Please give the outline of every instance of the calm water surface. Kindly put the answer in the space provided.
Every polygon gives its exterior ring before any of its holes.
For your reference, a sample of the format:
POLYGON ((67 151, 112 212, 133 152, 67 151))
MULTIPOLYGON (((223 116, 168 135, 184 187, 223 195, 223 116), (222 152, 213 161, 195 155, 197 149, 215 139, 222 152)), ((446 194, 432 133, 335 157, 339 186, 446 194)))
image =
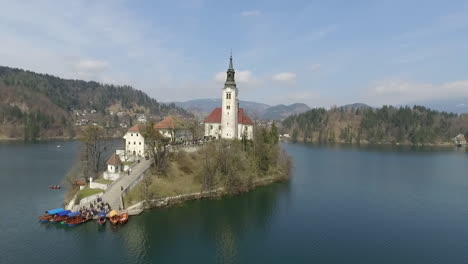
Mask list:
POLYGON ((53 191, 46 187, 51 184, 60 184, 77 156, 78 142, 47 142, 36 144, 11 143, 0 145, 0 207, 2 214, 0 224, 0 263, 82 263, 86 262, 133 263, 466 263, 468 259, 468 156, 466 152, 450 150, 411 150, 384 148, 323 147, 288 143, 285 148, 293 158, 295 165, 292 181, 261 188, 251 193, 219 200, 207 200, 190 202, 180 207, 147 211, 138 217, 132 217, 125 226, 110 226, 100 227, 94 222, 71 228, 55 224, 40 224, 36 217, 46 210, 62 205, 64 191, 53 191))

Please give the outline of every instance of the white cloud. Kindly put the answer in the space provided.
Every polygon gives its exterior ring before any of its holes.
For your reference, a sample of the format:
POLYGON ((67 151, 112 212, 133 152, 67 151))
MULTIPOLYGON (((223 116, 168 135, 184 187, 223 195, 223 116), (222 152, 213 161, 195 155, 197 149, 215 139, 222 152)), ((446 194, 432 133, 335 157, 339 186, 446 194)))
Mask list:
POLYGON ((292 81, 296 79, 296 74, 292 72, 282 72, 284 73, 279 73, 273 76, 273 80, 278 81, 292 81))
POLYGON ((98 78, 100 74, 106 70, 109 64, 105 61, 86 59, 87 60, 82 60, 78 61, 75 65, 76 72, 75 73, 79 78, 83 78, 87 79, 98 78))
POLYGON ((466 104, 462 103, 458 104, 455 106, 458 108, 465 108, 466 106, 466 104))
POLYGON ((366 100, 375 104, 401 104, 437 99, 444 99, 468 96, 468 80, 463 80, 444 83, 440 84, 424 83, 396 80, 387 80, 383 81, 378 81, 373 83, 364 98, 366 100))
POLYGON ((244 17, 253 16, 260 16, 261 14, 262 13, 258 10, 245 10, 247 11, 243 11, 241 14, 241 16, 246 16, 244 17))

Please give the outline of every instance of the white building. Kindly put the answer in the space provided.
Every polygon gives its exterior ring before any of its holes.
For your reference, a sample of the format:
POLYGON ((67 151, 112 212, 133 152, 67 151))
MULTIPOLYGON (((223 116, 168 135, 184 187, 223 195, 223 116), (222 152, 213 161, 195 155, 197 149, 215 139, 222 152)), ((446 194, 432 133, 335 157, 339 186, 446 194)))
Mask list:
POLYGON ((103 175, 104 179, 109 180, 117 180, 120 176, 120 174, 123 169, 123 164, 120 159, 120 157, 116 154, 114 153, 107 162, 107 171, 105 171, 103 175))
MULTIPOLYGON (((152 127, 166 138, 173 142, 179 140, 193 140, 193 135, 189 128, 184 121, 176 117, 168 116, 163 120, 152 127)), ((127 158, 134 157, 142 157, 146 155, 147 147, 145 144, 145 139, 143 135, 145 132, 146 125, 137 124, 130 128, 126 133, 123 138, 125 139, 125 153, 127 158)))
POLYGON ((145 144, 143 135, 145 127, 142 125, 137 124, 130 128, 124 136, 125 142, 125 151, 126 155, 133 156, 144 156, 145 152, 145 144))
POLYGON ((173 116, 169 116, 164 119, 155 125, 154 128, 160 132, 160 134, 167 138, 172 142, 177 141, 185 141, 193 139, 193 134, 188 125, 186 121, 182 120, 179 118, 173 116))
POLYGON ((235 72, 234 70, 231 56, 228 70, 227 71, 227 77, 222 94, 222 107, 214 109, 210 115, 205 120, 205 136, 210 136, 215 138, 232 139, 241 139, 244 137, 248 139, 253 139, 253 121, 245 114, 243 109, 239 107, 238 90, 235 81, 235 72))

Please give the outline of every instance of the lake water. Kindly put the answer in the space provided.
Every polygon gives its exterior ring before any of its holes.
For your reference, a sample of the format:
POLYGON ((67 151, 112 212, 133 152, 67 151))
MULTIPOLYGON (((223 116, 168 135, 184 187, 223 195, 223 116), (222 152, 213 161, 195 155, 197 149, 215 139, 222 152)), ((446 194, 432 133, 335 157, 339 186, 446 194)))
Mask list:
POLYGON ((294 161, 293 177, 290 182, 271 185, 243 195, 217 200, 206 200, 189 202, 179 207, 146 211, 141 216, 131 217, 127 225, 99 227, 96 221, 72 228, 57 224, 40 224, 36 218, 44 211, 61 205, 65 191, 48 190, 47 185, 60 183, 77 156, 78 142, 69 141, 32 144, 14 143, 0 144, 0 207, 2 214, 0 224, 0 263, 144 263, 454 263, 466 263, 468 259, 468 154, 462 150, 420 150, 385 148, 326 147, 298 144, 285 144, 294 161))

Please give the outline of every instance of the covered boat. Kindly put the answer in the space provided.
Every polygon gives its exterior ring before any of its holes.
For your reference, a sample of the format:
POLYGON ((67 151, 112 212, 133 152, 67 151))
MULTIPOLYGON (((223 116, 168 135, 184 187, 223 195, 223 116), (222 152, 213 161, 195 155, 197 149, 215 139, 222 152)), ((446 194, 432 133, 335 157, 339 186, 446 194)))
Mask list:
POLYGON ((115 225, 116 224, 118 223, 119 219, 119 215, 118 211, 114 210, 112 210, 109 214, 110 222, 115 225))
POLYGON ((68 213, 68 218, 62 221, 61 220, 61 224, 67 224, 79 218, 81 214, 81 212, 77 211, 78 212, 73 212, 69 214, 68 213))
POLYGON ((66 211, 63 211, 59 213, 58 213, 48 221, 55 223, 60 222, 68 218, 68 214, 73 213, 69 210, 64 210, 66 211))
POLYGON ((55 215, 64 211, 66 211, 62 208, 56 208, 58 209, 53 209, 46 211, 44 215, 40 216, 39 218, 41 222, 49 222, 55 215))
POLYGON ((104 212, 102 212, 98 214, 98 224, 103 225, 106 223, 107 218, 106 217, 106 213, 104 212))

